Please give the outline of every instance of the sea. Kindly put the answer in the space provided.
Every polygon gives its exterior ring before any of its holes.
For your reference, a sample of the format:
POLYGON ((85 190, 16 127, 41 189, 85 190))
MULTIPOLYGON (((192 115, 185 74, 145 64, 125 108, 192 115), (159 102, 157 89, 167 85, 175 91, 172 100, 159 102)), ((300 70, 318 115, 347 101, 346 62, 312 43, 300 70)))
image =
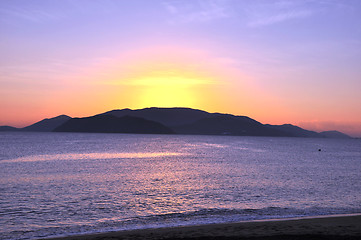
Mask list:
POLYGON ((125 230, 246 221, 361 213, 361 139, 344 139, 220 136, 120 134, 2 132, 0 136, 0 239, 33 239, 125 230))

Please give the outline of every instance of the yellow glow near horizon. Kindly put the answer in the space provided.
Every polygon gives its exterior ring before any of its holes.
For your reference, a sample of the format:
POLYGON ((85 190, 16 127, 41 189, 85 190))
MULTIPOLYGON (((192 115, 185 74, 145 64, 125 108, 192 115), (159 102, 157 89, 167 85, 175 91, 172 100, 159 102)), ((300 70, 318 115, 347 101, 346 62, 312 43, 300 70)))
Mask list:
POLYGON ((222 111, 222 106, 230 106, 226 101, 231 98, 226 98, 222 96, 229 84, 234 79, 240 78, 231 67, 222 65, 223 60, 212 60, 211 54, 208 52, 186 47, 179 48, 178 46, 160 46, 130 52, 125 54, 98 69, 98 73, 90 75, 95 85, 109 86, 108 94, 107 98, 114 108, 127 108, 138 109, 148 107, 185 107, 196 108, 211 111, 222 111))
POLYGON ((214 82, 211 78, 191 70, 180 67, 174 67, 167 69, 170 65, 165 65, 163 69, 158 66, 153 69, 146 69, 149 71, 142 71, 126 81, 125 85, 135 87, 137 94, 133 97, 135 105, 142 107, 150 107, 154 106, 161 107, 194 107, 199 106, 199 102, 201 101, 202 91, 200 91, 201 86, 214 84, 214 82))
POLYGON ((142 106, 146 106, 151 107, 151 106, 164 107, 180 107, 185 106, 190 107, 195 105, 197 101, 197 98, 193 91, 189 87, 174 85, 166 84, 168 85, 160 85, 150 86, 142 90, 140 96, 138 96, 138 104, 142 106))

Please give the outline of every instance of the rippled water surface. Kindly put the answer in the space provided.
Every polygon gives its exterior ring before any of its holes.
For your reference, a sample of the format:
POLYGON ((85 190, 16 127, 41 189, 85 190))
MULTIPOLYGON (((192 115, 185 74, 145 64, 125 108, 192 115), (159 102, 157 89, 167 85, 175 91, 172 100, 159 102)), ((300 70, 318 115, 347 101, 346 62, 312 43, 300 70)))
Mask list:
POLYGON ((246 220, 348 213, 361 213, 361 141, 356 139, 340 140, 326 139, 206 136, 99 134, 55 133, 0 133, 0 239, 32 239, 44 237, 116 230, 238 221, 246 220))

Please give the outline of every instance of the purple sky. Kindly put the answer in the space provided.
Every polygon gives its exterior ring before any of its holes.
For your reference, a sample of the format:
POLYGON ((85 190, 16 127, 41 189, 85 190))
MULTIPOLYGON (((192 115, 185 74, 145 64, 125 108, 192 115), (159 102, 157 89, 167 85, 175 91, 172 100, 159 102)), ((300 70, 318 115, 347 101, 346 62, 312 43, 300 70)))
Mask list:
POLYGON ((274 0, 111 0, 0 0, 0 125, 24 126, 44 118, 64 114, 75 116, 86 116, 117 108, 139 108, 153 106, 182 106, 249 116, 264 123, 279 124, 290 123, 318 131, 336 129, 355 136, 361 136, 361 0, 334 1, 330 0, 274 0))

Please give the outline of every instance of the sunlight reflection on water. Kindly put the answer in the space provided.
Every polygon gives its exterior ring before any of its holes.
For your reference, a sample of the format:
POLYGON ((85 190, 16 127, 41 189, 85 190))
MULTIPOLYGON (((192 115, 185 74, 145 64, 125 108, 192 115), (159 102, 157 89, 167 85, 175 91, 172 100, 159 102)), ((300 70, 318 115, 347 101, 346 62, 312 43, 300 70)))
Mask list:
POLYGON ((185 154, 170 152, 142 152, 138 153, 93 153, 73 154, 75 153, 69 154, 54 154, 38 155, 34 155, 23 157, 12 159, 4 160, 0 161, 0 163, 23 162, 51 161, 58 160, 82 160, 86 159, 86 160, 109 159, 114 159, 137 158, 154 158, 168 156, 177 156, 185 154))

